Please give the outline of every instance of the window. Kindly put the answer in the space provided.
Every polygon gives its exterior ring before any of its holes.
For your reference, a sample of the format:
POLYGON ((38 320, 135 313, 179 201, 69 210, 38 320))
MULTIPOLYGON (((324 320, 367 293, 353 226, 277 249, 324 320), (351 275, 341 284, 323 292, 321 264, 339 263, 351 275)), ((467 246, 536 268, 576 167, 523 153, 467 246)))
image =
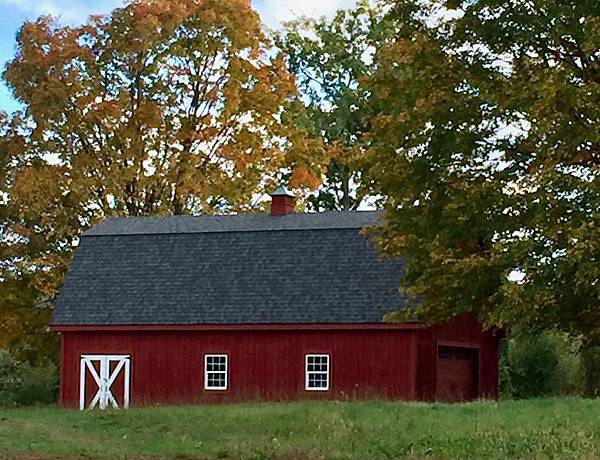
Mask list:
POLYGON ((438 359, 442 360, 451 361, 472 361, 476 355, 476 349, 454 346, 439 346, 438 351, 438 359))
POLYGON ((205 355, 205 366, 204 385, 204 389, 209 390, 223 390, 227 389, 228 379, 228 355, 205 355))
POLYGON ((325 391, 329 389, 329 382, 330 360, 329 355, 315 355, 311 354, 306 355, 305 374, 305 390, 318 390, 325 391))
POLYGON ((449 347, 444 346, 440 346, 438 349, 438 358, 441 360, 453 360, 454 355, 451 348, 449 347))

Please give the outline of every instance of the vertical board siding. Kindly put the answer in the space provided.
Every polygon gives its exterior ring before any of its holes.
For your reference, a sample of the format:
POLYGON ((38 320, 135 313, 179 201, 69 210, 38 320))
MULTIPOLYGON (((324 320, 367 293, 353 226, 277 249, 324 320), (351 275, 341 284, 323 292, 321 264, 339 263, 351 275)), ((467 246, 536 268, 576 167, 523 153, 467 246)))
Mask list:
POLYGON ((79 404, 79 364, 81 354, 131 354, 131 404, 238 401, 245 400, 279 400, 308 398, 323 399, 365 398, 416 399, 419 393, 417 386, 417 332, 402 330, 281 331, 199 331, 105 332, 63 332, 61 399, 63 405, 73 407, 79 404), (330 389, 326 391, 305 391, 305 354, 319 354, 331 354, 330 389), (227 354, 229 358, 228 390, 204 390, 204 354, 227 354))

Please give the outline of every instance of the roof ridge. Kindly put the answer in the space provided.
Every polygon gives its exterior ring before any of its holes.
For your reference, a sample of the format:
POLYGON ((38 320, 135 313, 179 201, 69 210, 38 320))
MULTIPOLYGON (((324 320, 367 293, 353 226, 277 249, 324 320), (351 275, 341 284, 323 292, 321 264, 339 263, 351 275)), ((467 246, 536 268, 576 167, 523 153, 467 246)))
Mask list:
POLYGON ((305 213, 293 213, 281 216, 272 216, 266 213, 246 213, 223 215, 203 215, 197 216, 189 215, 167 216, 118 216, 109 218, 102 221, 83 233, 83 237, 96 236, 166 234, 217 233, 272 231, 313 230, 324 230, 362 228, 375 225, 381 222, 382 212, 377 210, 332 211, 305 213))

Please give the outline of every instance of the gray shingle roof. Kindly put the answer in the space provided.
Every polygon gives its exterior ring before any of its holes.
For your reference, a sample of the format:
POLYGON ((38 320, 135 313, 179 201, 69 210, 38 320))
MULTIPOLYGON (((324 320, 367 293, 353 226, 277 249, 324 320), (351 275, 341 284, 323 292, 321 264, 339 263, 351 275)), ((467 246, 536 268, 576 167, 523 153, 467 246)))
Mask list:
POLYGON ((180 216, 158 217, 140 217, 134 218, 128 217, 114 218, 103 221, 86 232, 84 236, 148 234, 164 234, 234 232, 263 231, 292 230, 309 230, 359 228, 376 225, 381 217, 382 213, 377 211, 357 212, 338 212, 333 211, 320 213, 295 213, 274 217, 268 214, 244 214, 225 216, 180 216))
POLYGON ((380 323, 384 313, 402 308, 405 302, 396 289, 404 267, 401 260, 380 260, 377 250, 360 229, 378 222, 380 214, 375 212, 316 213, 273 217, 266 214, 214 217, 117 218, 105 221, 85 233, 75 255, 62 292, 56 303, 53 321, 54 325, 182 324, 380 323))

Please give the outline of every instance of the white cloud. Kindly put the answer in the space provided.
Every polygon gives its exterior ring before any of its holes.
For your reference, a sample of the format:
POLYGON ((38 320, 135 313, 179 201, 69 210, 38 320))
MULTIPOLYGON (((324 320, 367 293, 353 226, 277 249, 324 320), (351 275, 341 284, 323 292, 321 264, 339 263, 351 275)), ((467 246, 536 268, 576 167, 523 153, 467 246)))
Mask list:
POLYGON ((336 10, 355 6, 356 0, 302 0, 298 2, 294 2, 283 0, 254 0, 254 6, 260 13, 263 21, 271 28, 279 28, 282 22, 290 20, 303 15, 312 17, 331 16, 336 10))
POLYGON ((88 17, 93 14, 106 14, 124 2, 120 0, 100 0, 94 1, 72 0, 0 0, 0 6, 4 6, 19 10, 29 19, 34 19, 41 15, 51 15, 57 17, 61 23, 69 24, 73 25, 85 22, 88 17))

